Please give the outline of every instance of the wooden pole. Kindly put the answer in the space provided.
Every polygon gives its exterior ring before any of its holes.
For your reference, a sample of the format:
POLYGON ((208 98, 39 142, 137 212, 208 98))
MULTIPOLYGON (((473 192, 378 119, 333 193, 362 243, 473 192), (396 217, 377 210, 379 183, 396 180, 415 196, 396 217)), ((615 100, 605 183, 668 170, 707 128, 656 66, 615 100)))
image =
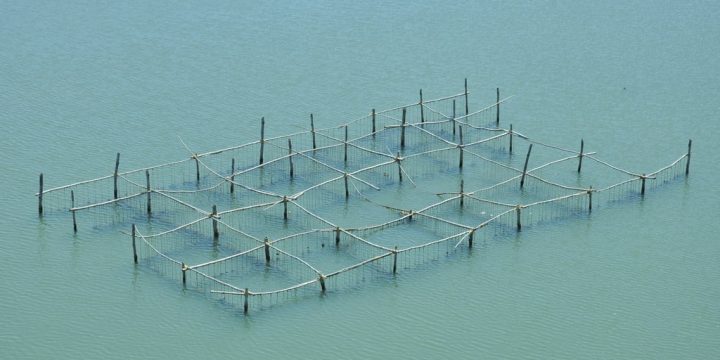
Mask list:
POLYGON ((288 138, 289 157, 290 177, 292 180, 294 177, 294 168, 292 152, 292 144, 291 139, 288 138))
POLYGON ((38 211, 41 216, 43 213, 43 203, 42 205, 43 197, 43 190, 44 184, 43 177, 43 173, 40 173, 39 178, 39 186, 38 205, 38 211))
POLYGON ((468 241, 468 248, 472 248, 473 246, 473 239, 475 230, 474 229, 470 231, 468 241))
POLYGON ((321 292, 324 293, 326 292, 325 277, 323 275, 319 275, 319 278, 318 278, 321 288, 321 292))
POLYGON ((460 203, 461 209, 464 205, 464 179, 461 179, 460 186, 460 203))
POLYGON ((522 228, 521 221, 521 205, 517 205, 516 208, 516 227, 518 232, 521 231, 521 226, 522 228))
POLYGON ((593 190, 592 186, 590 186, 588 192, 588 196, 589 204, 588 208, 589 212, 592 212, 592 198, 593 190))
POLYGON ((347 200, 349 197, 348 177, 348 176, 347 172, 344 177, 345 192, 345 196, 347 200))
POLYGON ((260 150, 259 163, 261 166, 264 162, 264 141, 265 143, 264 137, 265 121, 263 116, 261 119, 261 125, 260 146, 260 150))
POLYGON ((513 128, 512 124, 510 124, 509 133, 509 153, 512 154, 513 148, 513 128))
POLYGON ((218 240, 219 236, 218 224, 217 219, 217 209, 216 205, 213 205, 212 210, 212 218, 213 218, 212 222, 213 228, 213 238, 214 240, 218 240))
POLYGON ((348 127, 347 124, 344 128, 344 161, 345 165, 347 165, 348 155, 348 127))
POLYGON ((581 139, 581 144, 579 156, 579 160, 577 172, 579 173, 581 172, 582 162, 584 154, 584 141, 585 140, 581 139))
POLYGON ((270 262, 270 248, 269 241, 267 237, 265 237, 264 240, 264 246, 265 258, 266 264, 269 264, 270 262))
POLYGON ((393 256, 393 274, 396 274, 397 268, 397 257, 398 253, 397 250, 397 246, 394 247, 393 256))
POLYGON ((114 174, 114 199, 118 199, 118 177, 119 169, 120 153, 118 152, 116 156, 116 160, 114 174))
POLYGON ((452 116, 453 132, 452 130, 453 137, 454 139, 456 132, 456 119, 455 121, 456 115, 456 101, 454 98, 452 104, 452 116))
POLYGON ((284 220, 287 220, 288 218, 288 213, 287 209, 288 205, 287 205, 288 203, 287 196, 283 196, 283 201, 284 209, 283 216, 284 220))
POLYGON ((187 266, 183 261, 181 264, 182 277, 182 281, 183 285, 186 285, 186 274, 187 266))
POLYGON ((132 224, 132 243, 133 255, 134 263, 137 264, 138 264, 138 259, 136 245, 136 225, 134 224, 132 224))
POLYGON ((372 135, 373 139, 375 137, 376 129, 376 111, 373 107, 371 114, 372 118, 372 135))
POLYGON ((312 112, 310 115, 311 128, 312 144, 313 150, 317 149, 316 148, 316 139, 314 123, 314 118, 312 112))
POLYGON ((531 144, 530 143, 528 150, 525 161, 522 175, 520 184, 520 188, 522 189, 524 185, 525 176, 526 176, 529 159, 533 145, 531 144))
POLYGON ((234 192, 234 186, 235 168, 235 158, 232 158, 231 165, 230 187, 230 193, 233 194, 234 192))
POLYGON ((71 208, 73 224, 73 230, 76 234, 77 232, 76 214, 74 209, 75 205, 74 196, 74 192, 75 191, 71 190, 71 208))
POLYGON ((690 160, 691 156, 691 152, 692 140, 690 139, 688 143, 688 148, 686 165, 685 174, 687 177, 689 174, 690 160))
POLYGON ((645 186, 646 178, 646 174, 643 173, 641 177, 641 195, 643 195, 644 197, 645 191, 645 186))
POLYGON ((464 148, 463 141, 463 130, 462 126, 459 126, 459 146, 458 144, 459 152, 459 169, 463 169, 463 146, 464 148))
POLYGON ((405 145, 405 134, 406 114, 406 108, 403 108, 402 115, 401 134, 400 145, 401 149, 404 149, 405 145))
POLYGON ((398 150, 396 157, 396 161, 398 165, 398 170, 399 182, 402 182, 403 180, 402 168, 401 167, 400 154, 398 150))
POLYGON ((246 288, 244 290, 244 304, 243 306, 244 314, 246 314, 248 313, 249 305, 249 290, 250 289, 246 288))
POLYGON ((468 115, 469 113, 468 100, 468 91, 467 78, 465 78, 464 89, 465 87, 464 97, 465 95, 465 115, 468 115))
POLYGON ((339 247, 340 239, 340 227, 336 227, 335 232, 335 239, 336 247, 339 247))
POLYGON ((146 170, 146 181, 147 201, 147 214, 151 214, 152 209, 151 204, 151 196, 150 177, 149 170, 146 170))
POLYGON ((496 88, 496 112, 496 126, 499 126, 500 116, 500 92, 499 88, 496 88))
POLYGON ((420 101, 419 102, 421 118, 421 123, 424 123, 425 121, 424 115, 423 96, 422 89, 420 89, 419 93, 420 97, 420 101))
POLYGON ((199 160, 196 153, 195 155, 194 153, 193 158, 195 160, 196 170, 196 182, 199 186, 200 180, 200 167, 199 160))

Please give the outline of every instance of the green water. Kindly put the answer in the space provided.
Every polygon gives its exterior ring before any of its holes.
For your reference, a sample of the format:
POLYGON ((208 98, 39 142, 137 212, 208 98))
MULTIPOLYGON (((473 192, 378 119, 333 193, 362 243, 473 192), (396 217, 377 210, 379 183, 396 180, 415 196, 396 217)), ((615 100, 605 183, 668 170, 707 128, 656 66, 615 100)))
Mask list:
POLYGON ((404 4, 297 2, 288 4, 172 2, 0 1, 0 111, 3 184, 0 295, 0 358, 204 358, 208 357, 317 358, 650 358, 711 359, 720 356, 720 257, 717 137, 720 133, 719 7, 717 3, 627 2, 608 4, 581 2, 516 4, 467 2, 404 4), (688 137, 694 139, 691 176, 649 193, 646 197, 594 212, 591 217, 533 229, 502 241, 489 242, 470 254, 338 294, 294 302, 242 317, 143 267, 133 267, 126 236, 115 233, 72 232, 71 223, 37 217, 37 174, 43 172, 50 187, 112 173, 115 151, 123 152, 122 168, 131 169, 185 157, 178 134, 200 152, 254 140, 259 132, 259 116, 266 116, 269 135, 284 134, 307 124, 307 114, 314 111, 318 124, 331 125, 380 109, 415 101, 419 87, 430 97, 460 92, 468 76, 474 106, 493 102, 495 86, 514 97, 503 110, 502 121, 538 138, 573 147, 584 137, 587 148, 624 167, 650 172, 684 154, 688 137))

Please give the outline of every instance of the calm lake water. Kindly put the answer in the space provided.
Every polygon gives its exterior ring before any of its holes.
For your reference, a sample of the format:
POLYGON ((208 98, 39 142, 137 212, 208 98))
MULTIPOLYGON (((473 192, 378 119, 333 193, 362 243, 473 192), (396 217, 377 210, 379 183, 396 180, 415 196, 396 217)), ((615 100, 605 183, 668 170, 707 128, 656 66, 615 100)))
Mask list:
POLYGON ((428 1, 417 4, 337 3, 314 1, 286 3, 182 2, 0 1, 0 111, 3 191, 1 204, 0 353, 2 358, 155 358, 194 359, 222 356, 276 358, 547 358, 708 359, 720 357, 720 259, 717 137, 720 133, 720 66, 720 5, 714 1, 687 5, 676 2, 535 2, 527 4, 428 1), (133 267, 127 237, 115 232, 73 234, 69 222, 37 217, 37 175, 44 171, 49 187, 112 173, 116 151, 122 152, 124 170, 184 158, 186 153, 177 135, 202 152, 256 140, 261 115, 266 117, 268 134, 277 136, 306 125, 310 111, 324 127, 364 115, 373 107, 380 109, 416 101, 420 87, 428 98, 461 92, 465 76, 470 80, 471 104, 479 107, 494 101, 495 87, 514 97, 503 110, 503 121, 539 138, 574 148, 583 137, 587 148, 608 161, 647 173, 675 160, 693 138, 691 175, 636 199, 595 212, 589 217, 538 227, 434 266, 401 272, 393 281, 373 282, 351 291, 292 302, 243 317, 143 267, 133 267))

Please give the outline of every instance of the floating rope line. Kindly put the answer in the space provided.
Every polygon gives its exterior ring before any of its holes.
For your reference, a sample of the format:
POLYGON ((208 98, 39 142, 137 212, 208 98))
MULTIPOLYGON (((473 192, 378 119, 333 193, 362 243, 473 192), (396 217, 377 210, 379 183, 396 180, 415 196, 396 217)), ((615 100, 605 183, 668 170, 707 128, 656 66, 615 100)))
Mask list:
POLYGON ((512 128, 501 128, 499 109, 513 96, 498 100, 478 110, 469 112, 467 87, 463 93, 423 101, 421 89, 419 102, 370 113, 337 126, 317 128, 311 114, 311 129, 266 138, 263 125, 260 140, 197 154, 180 138, 190 158, 129 171, 119 172, 120 154, 116 156, 115 171, 110 175, 45 190, 43 173, 37 195, 42 217, 71 211, 76 232, 76 215, 94 220, 96 229, 113 229, 131 237, 134 261, 195 290, 244 310, 265 308, 307 295, 359 286, 369 279, 398 276, 398 272, 459 251, 472 251, 473 241, 501 238, 521 229, 591 211, 617 201, 646 196, 646 179, 652 188, 689 173, 690 150, 670 164, 650 173, 632 172, 598 157, 595 151, 584 151, 584 139, 579 151, 531 138, 512 128), (523 167, 511 153, 513 137, 537 147, 528 170, 529 150, 523 167), (581 176, 589 167, 597 177, 581 176), (582 158, 593 160, 583 167, 582 158))

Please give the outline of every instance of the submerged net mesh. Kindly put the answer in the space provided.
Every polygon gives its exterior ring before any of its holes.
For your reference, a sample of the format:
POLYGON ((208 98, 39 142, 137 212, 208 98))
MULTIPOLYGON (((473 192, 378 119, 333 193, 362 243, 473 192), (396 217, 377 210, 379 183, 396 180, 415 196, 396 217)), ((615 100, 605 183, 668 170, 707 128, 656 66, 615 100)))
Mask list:
POLYGON ((124 172, 38 192, 46 216, 70 212, 74 220, 98 230, 123 228, 131 239, 136 262, 236 309, 263 308, 291 299, 355 287, 372 279, 393 277, 398 271, 423 265, 471 248, 474 243, 510 236, 525 227, 575 217, 614 202, 628 200, 686 173, 690 152, 660 170, 645 175, 625 170, 597 158, 593 152, 577 151, 543 143, 511 129, 500 128, 498 112, 505 99, 473 112, 467 112, 466 93, 375 112, 336 127, 303 131, 200 154, 192 153, 185 160, 124 172))

